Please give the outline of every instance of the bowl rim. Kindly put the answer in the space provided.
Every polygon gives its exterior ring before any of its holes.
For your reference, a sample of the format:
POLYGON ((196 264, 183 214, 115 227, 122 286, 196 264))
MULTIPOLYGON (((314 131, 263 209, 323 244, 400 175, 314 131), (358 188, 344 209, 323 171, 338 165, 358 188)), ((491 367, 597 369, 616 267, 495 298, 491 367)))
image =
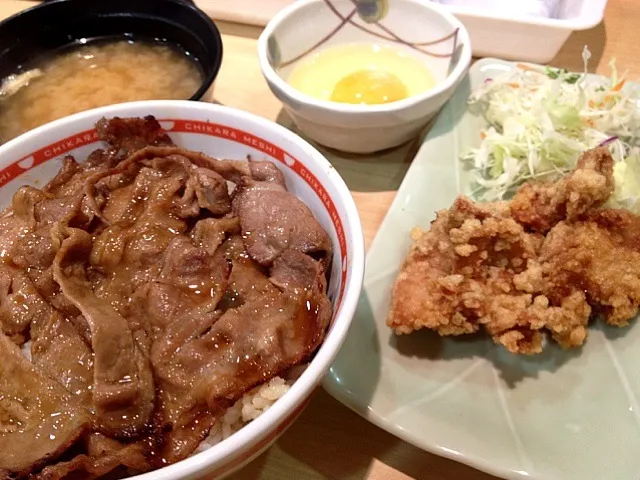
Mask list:
MULTIPOLYGON (((355 202, 346 184, 338 172, 322 154, 309 143, 281 125, 251 113, 234 108, 210 103, 181 100, 151 100, 116 104, 85 111, 53 121, 21 135, 0 146, 0 158, 31 143, 40 135, 60 131, 63 138, 74 132, 69 129, 80 130, 79 125, 94 124, 95 119, 100 117, 154 115, 159 116, 158 111, 198 111, 212 116, 219 114, 233 117, 261 129, 266 129, 281 137, 284 144, 295 143, 303 152, 297 159, 303 163, 309 162, 318 164, 338 192, 334 200, 343 206, 345 213, 343 221, 347 245, 351 245, 350 276, 346 278, 342 303, 322 344, 305 370, 288 391, 260 416, 226 439, 211 447, 166 467, 127 478, 133 480, 174 480, 178 478, 190 478, 212 468, 221 468, 240 457, 249 449, 286 422, 291 414, 305 402, 320 384, 343 343, 354 316, 364 279, 365 259, 365 246, 362 226, 355 202)), ((223 474, 231 473, 231 468, 223 474)))
POLYGON ((437 16, 444 18, 453 28, 457 28, 460 36, 462 47, 459 60, 456 66, 445 78, 442 82, 436 83, 435 87, 422 93, 389 103, 372 105, 349 104, 316 99, 297 90, 289 85, 276 71, 269 61, 268 56, 268 43, 269 39, 284 20, 301 10, 308 8, 323 0, 299 0, 279 11, 268 23, 258 39, 258 57, 261 70, 267 81, 283 94, 299 104, 313 107, 328 112, 338 112, 348 114, 369 113, 369 114, 394 112, 409 108, 435 97, 452 89, 468 70, 472 57, 472 53, 469 34, 464 25, 451 13, 438 4, 422 0, 402 0, 417 5, 437 16))
MULTIPOLYGON (((201 68, 203 75, 199 88, 190 98, 184 100, 200 100, 212 86, 220 70, 222 64, 224 53, 222 38, 221 34, 214 20, 210 17, 191 0, 164 0, 165 2, 174 4, 180 7, 191 11, 197 15, 210 32, 211 36, 206 42, 200 37, 198 37, 208 51, 209 55, 212 59, 211 67, 208 72, 201 68), (213 55, 217 51, 220 55, 213 55)), ((61 4, 69 2, 71 0, 43 0, 42 2, 18 12, 0 21, 0 30, 4 26, 15 20, 32 14, 43 9, 49 8, 53 5, 61 4)), ((161 17, 166 20, 175 23, 174 19, 167 17, 161 17)), ((185 28, 186 31, 191 32, 190 28, 185 28)), ((46 52, 48 50, 43 50, 41 54, 46 52)))

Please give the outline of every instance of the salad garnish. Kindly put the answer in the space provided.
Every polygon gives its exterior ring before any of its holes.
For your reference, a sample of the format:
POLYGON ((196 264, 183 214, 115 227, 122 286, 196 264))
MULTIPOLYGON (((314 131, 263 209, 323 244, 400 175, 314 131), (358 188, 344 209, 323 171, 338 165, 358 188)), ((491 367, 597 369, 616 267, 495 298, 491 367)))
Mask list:
POLYGON ((640 102, 640 93, 636 87, 628 85, 624 74, 619 76, 614 60, 610 62, 610 78, 587 75, 587 64, 591 54, 586 46, 582 55, 585 67, 583 73, 575 73, 562 69, 518 63, 513 72, 485 81, 468 99, 471 110, 484 116, 489 126, 480 133, 480 145, 463 155, 462 159, 470 165, 477 187, 472 195, 478 200, 493 201, 506 198, 520 185, 529 179, 554 179, 573 169, 582 151, 606 144, 615 160, 616 190, 610 202, 626 208, 640 208, 640 203, 636 199, 640 193, 640 102))

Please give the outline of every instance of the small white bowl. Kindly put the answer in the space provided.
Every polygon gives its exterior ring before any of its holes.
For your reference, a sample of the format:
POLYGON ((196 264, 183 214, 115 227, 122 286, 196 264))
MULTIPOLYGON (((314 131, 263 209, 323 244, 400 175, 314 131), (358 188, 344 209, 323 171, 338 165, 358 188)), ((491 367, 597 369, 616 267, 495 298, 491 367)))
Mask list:
POLYGON ((332 238, 334 253, 328 292, 334 307, 334 315, 325 340, 306 369, 287 393, 262 415, 228 438, 209 449, 170 466, 135 477, 129 480, 183 480, 203 477, 220 478, 245 464, 265 450, 298 416, 310 400, 313 392, 320 383, 342 344, 352 319, 362 286, 364 271, 364 243, 360 219, 350 192, 338 173, 320 153, 305 141, 282 126, 242 111, 207 103, 186 101, 143 101, 94 109, 46 124, 0 146, 0 207, 9 206, 13 195, 21 185, 42 186, 58 172, 64 155, 72 155, 79 160, 85 160, 89 153, 104 146, 97 138, 94 125, 102 117, 138 117, 154 115, 177 145, 220 158, 244 159, 249 155, 256 159, 273 161, 283 172, 289 190, 305 202, 332 238))
MULTIPOLYGON (((394 0, 388 2, 388 13, 377 22, 367 23, 356 14, 349 17, 356 7, 356 0, 300 0, 281 11, 269 22, 258 41, 258 53, 261 69, 272 92, 283 104, 286 111, 303 134, 323 145, 343 151, 358 153, 370 153, 402 144, 417 136, 450 97, 471 63, 471 48, 467 31, 459 21, 442 7, 425 0, 394 0), (436 86, 427 92, 398 101, 379 105, 352 105, 315 99, 300 92, 289 85, 286 79, 299 60, 291 62, 316 44, 321 43, 310 55, 334 45, 364 42, 393 47, 411 53, 430 69, 436 80, 436 86), (330 35, 343 22, 342 27, 330 35)), ((379 8, 386 0, 371 0, 358 3, 364 8, 379 8)))

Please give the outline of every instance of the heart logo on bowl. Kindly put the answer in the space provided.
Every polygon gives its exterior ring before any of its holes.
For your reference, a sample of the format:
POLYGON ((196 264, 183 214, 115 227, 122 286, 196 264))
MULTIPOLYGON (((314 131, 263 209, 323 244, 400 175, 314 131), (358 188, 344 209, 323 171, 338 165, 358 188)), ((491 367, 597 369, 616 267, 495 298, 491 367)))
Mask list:
POLYGON ((30 169, 34 164, 34 156, 30 156, 18 162, 18 166, 23 169, 26 170, 30 169))
POLYGON ((175 126, 175 122, 169 121, 159 121, 159 123, 163 130, 167 131, 171 131, 175 126))
POLYGON ((284 161, 286 165, 292 168, 295 164, 296 163, 295 159, 294 159, 286 154, 284 154, 284 161))

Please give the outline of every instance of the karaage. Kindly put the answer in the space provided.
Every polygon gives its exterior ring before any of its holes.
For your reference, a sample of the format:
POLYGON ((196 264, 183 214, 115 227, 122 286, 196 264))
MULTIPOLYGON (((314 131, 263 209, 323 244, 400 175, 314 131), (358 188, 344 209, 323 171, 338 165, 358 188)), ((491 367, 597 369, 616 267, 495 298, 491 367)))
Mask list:
POLYGON ((587 337, 587 325, 592 312, 601 313, 607 322, 614 325, 626 325, 637 312, 640 304, 640 218, 628 212, 601 208, 613 191, 613 160, 605 148, 585 152, 574 171, 556 182, 530 183, 520 188, 512 201, 478 205, 462 195, 449 210, 439 211, 428 232, 416 227, 411 233, 413 244, 394 285, 387 324, 401 335, 422 328, 434 329, 441 335, 459 335, 484 330, 512 353, 534 354, 542 351, 544 331, 565 348, 582 345, 587 337))

